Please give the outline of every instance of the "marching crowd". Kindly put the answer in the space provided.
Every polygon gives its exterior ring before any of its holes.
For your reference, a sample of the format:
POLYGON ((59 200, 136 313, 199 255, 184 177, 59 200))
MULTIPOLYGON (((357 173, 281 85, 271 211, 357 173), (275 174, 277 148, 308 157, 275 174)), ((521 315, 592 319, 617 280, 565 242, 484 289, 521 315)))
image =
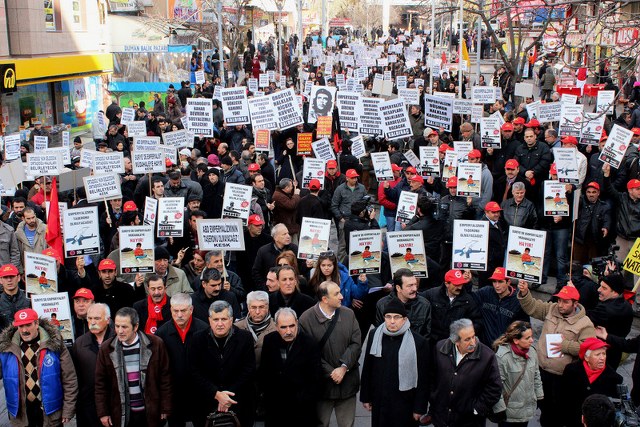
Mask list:
MULTIPOLYGON (((366 137, 367 155, 357 159, 351 152, 353 132, 342 128, 335 108, 332 141, 338 160, 327 161, 324 177, 301 186, 303 157, 296 153, 298 134, 316 131, 313 123, 271 132, 272 152, 257 152, 251 125, 227 126, 219 100, 213 100, 214 138, 195 138, 194 147, 180 147, 176 164, 167 158, 167 171, 149 176, 132 174, 131 144, 120 108, 115 102, 104 111, 106 130, 95 120, 93 135, 97 150, 123 152, 122 198, 91 204, 83 187, 58 195, 68 208, 98 206, 101 255, 66 258, 48 244, 45 203, 52 190, 50 177, 38 177, 7 198, 0 228, 0 327, 0 366, 10 421, 17 426, 57 426, 75 417, 79 426, 183 426, 189 421, 200 427, 214 414, 219 420, 232 410, 243 427, 263 419, 266 426, 328 426, 333 413, 340 427, 354 425, 357 395, 377 426, 483 426, 487 417, 503 426, 525 426, 541 408, 541 426, 611 426, 611 403, 599 395, 615 397, 622 377, 616 372, 623 354, 639 351, 639 338, 628 339, 634 312, 627 299, 633 288, 632 276, 611 260, 601 271, 591 268, 590 259, 608 254, 608 246, 615 242, 622 260, 640 234, 640 180, 638 174, 640 128, 632 128, 633 137, 620 168, 614 169, 598 157, 613 123, 608 121, 599 145, 580 145, 575 137, 558 138, 557 123, 542 125, 527 113, 528 98, 516 107, 502 98, 486 107, 485 114, 501 113, 501 148, 482 148, 480 135, 467 119, 455 114, 451 133, 425 126, 423 101, 408 107, 413 137, 400 141, 366 137), (154 273, 125 275, 120 270, 118 226, 141 225, 145 197, 185 197, 183 237, 155 238, 154 273), (422 230, 429 277, 417 279, 409 268, 392 271, 387 255, 382 258, 381 273, 351 276, 346 265, 350 232, 384 228, 388 231, 422 230), (71 296, 75 343, 67 349, 53 321, 37 316, 24 289, 24 253, 44 253, 57 259, 58 290, 71 296), (511 280, 504 266, 508 232, 510 226, 547 231, 542 281, 555 274, 558 285, 552 302, 534 299, 525 280, 511 280), (199 219, 220 218, 226 183, 252 186, 251 212, 244 230, 244 252, 201 251, 197 231, 199 219), (456 148, 456 141, 472 141, 467 161, 483 165, 481 198, 457 196, 457 178, 424 177, 404 156, 411 151, 419 156, 421 146, 438 146, 441 177, 446 151, 456 148), (487 221, 490 229, 486 271, 450 270, 455 219, 487 221), (566 185, 571 216, 544 216, 543 181, 558 179, 552 147, 575 149, 580 183, 566 185), (305 216, 332 220, 339 242, 313 261, 297 259, 301 222, 305 216), (418 193, 416 214, 407 225, 394 221, 401 191, 418 193), (378 184, 368 154, 388 150, 394 180, 378 184), (530 318, 544 322, 535 347, 530 318)), ((153 106, 136 105, 136 120, 144 120, 149 136, 179 130, 188 98, 213 96, 215 82, 196 86, 195 95, 186 81, 177 92, 171 85, 164 99, 157 94, 153 106)), ((314 85, 335 86, 337 74, 349 72, 339 64, 325 77, 319 62, 303 72, 314 85)), ((400 53, 392 74, 407 76, 408 88, 427 78, 428 67, 404 67, 400 53)), ((435 90, 465 93, 465 85, 443 73, 433 81, 435 90)), ((75 138, 69 167, 78 169, 84 140, 75 138)), ((364 96, 371 96, 374 70, 363 82, 364 96)), ((622 114, 615 123, 628 128, 630 115, 622 114)), ((640 388, 634 387, 630 397, 640 404, 640 388)), ((37 122, 31 135, 47 135, 37 122)), ((303 102, 304 116, 317 105, 303 102)), ((21 147, 23 155, 34 149, 27 141, 21 147)), ((264 92, 279 91, 274 82, 264 92)), ((640 382, 638 367, 632 377, 640 382)))

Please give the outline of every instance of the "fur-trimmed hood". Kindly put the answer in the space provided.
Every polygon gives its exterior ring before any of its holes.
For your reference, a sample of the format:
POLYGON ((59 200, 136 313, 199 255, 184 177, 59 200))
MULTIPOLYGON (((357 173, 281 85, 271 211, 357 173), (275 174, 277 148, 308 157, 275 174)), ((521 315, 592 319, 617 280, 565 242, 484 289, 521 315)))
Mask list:
MULTIPOLYGON (((44 318, 39 318, 40 348, 47 348, 55 352, 62 352, 65 347, 64 342, 58 329, 47 320, 44 318)), ((19 348, 20 342, 20 338, 17 327, 13 326, 9 326, 0 333, 0 352, 10 351, 11 344, 16 344, 19 348)))

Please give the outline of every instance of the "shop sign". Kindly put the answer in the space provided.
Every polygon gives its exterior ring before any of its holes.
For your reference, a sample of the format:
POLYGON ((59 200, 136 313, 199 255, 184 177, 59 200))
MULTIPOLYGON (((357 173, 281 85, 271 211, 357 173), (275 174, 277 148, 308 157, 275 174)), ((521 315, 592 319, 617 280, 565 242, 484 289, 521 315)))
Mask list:
POLYGON ((634 44, 638 37, 638 28, 625 28, 617 30, 615 34, 615 41, 616 45, 629 45, 634 44))
POLYGON ((0 76, 1 80, 0 87, 0 93, 12 93, 17 91, 17 80, 16 73, 15 64, 4 64, 0 65, 0 76))

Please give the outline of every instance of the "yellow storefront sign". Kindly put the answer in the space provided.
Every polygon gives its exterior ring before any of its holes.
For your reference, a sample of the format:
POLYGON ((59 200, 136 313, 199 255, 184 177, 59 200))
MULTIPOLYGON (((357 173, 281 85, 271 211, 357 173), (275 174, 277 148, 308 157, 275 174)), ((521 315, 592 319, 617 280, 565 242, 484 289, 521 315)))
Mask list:
MULTIPOLYGON (((64 55, 48 57, 32 58, 15 58, 4 61, 0 61, 0 65, 10 63, 15 65, 15 74, 14 78, 19 86, 56 80, 62 80, 66 77, 84 76, 92 74, 107 73, 113 71, 113 57, 109 52, 104 54, 84 55, 64 55)), ((3 79, 7 76, 1 76, 3 79)))

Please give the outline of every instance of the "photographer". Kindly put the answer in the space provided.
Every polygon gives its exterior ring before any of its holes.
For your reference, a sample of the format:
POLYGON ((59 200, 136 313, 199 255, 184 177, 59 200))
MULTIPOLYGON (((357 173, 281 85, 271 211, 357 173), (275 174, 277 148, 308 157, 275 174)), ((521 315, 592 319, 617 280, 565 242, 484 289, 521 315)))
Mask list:
POLYGON ((582 408, 582 424, 586 427, 615 427, 616 411, 614 405, 609 398, 601 394, 593 394, 585 399, 582 408))
POLYGON ((347 254, 349 254, 349 236, 352 231, 372 230, 376 230, 380 228, 376 218, 376 212, 370 201, 370 196, 364 196, 366 197, 351 204, 351 214, 345 222, 344 227, 346 250, 347 254))
MULTIPOLYGON (((607 329, 599 325, 595 330, 596 336, 612 346, 610 348, 621 352, 630 353, 640 353, 640 336, 629 339, 611 334, 608 333, 607 329)), ((633 382, 633 387, 631 391, 631 399, 636 406, 640 403, 640 358, 636 357, 631 377, 633 382)))

